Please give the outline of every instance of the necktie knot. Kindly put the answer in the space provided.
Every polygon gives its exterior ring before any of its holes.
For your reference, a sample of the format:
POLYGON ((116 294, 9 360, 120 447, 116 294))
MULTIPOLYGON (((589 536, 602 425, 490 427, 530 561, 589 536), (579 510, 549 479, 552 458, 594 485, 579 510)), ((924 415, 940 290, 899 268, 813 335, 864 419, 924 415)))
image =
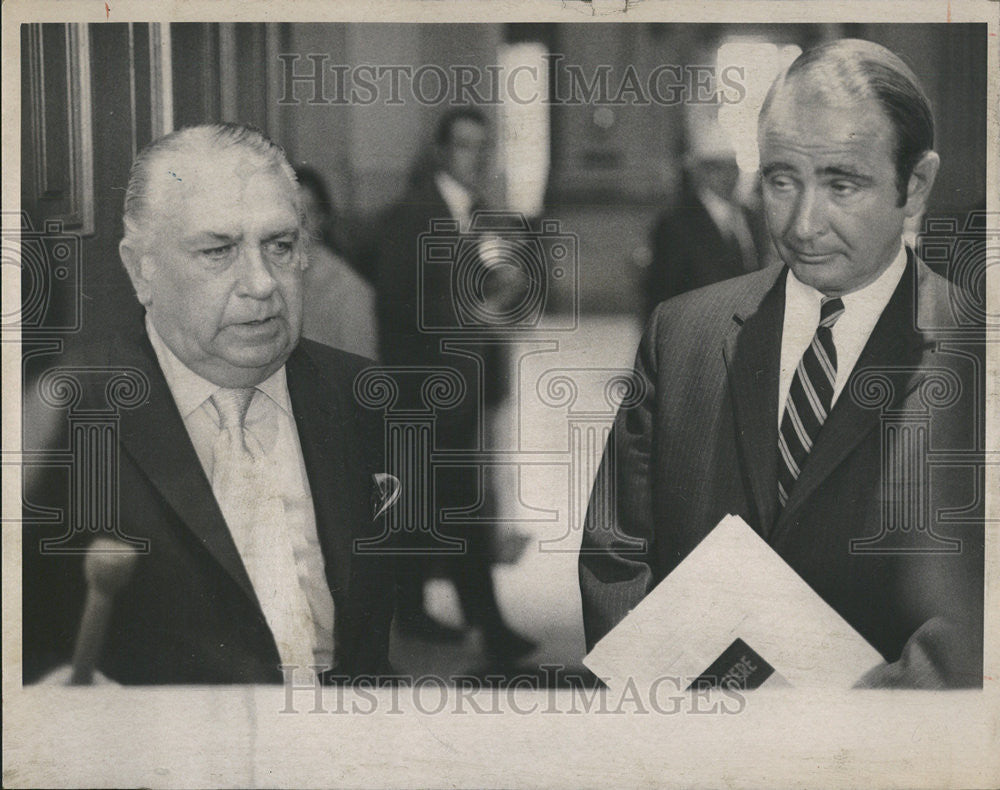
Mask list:
POLYGON ((255 391, 255 388, 221 388, 210 397, 219 415, 221 428, 225 430, 232 429, 242 432, 246 415, 255 391))
POLYGON ((843 314, 845 309, 842 299, 838 297, 827 297, 822 300, 821 305, 819 326, 831 329, 843 314))

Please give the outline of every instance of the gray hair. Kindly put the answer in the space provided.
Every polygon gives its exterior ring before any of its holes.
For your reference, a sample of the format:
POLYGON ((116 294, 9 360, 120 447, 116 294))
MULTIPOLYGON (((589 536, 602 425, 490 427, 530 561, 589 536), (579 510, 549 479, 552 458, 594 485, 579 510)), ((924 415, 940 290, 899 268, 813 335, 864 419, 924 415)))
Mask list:
POLYGON ((294 170, 288 162, 283 148, 254 126, 231 123, 187 127, 154 140, 139 152, 132 165, 124 202, 123 222, 126 239, 136 241, 144 235, 149 222, 150 189, 155 165, 166 154, 190 153, 199 151, 219 153, 228 150, 238 149, 258 157, 263 165, 276 167, 287 177, 298 209, 299 201, 295 188, 297 181, 294 170))

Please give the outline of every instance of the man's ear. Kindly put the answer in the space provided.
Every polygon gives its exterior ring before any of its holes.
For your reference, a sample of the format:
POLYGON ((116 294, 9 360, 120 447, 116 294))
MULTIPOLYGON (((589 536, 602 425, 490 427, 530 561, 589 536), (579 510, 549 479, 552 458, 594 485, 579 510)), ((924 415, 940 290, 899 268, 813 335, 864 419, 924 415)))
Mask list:
POLYGON ((908 181, 906 201, 904 205, 904 212, 907 217, 915 217, 923 213, 933 186, 940 164, 940 157, 935 151, 926 151, 915 165, 908 181))
POLYGON ((135 290, 139 302, 146 307, 150 304, 152 297, 152 289, 151 278, 155 269, 155 263, 150 255, 141 250, 135 242, 125 238, 119 243, 119 254, 135 290))

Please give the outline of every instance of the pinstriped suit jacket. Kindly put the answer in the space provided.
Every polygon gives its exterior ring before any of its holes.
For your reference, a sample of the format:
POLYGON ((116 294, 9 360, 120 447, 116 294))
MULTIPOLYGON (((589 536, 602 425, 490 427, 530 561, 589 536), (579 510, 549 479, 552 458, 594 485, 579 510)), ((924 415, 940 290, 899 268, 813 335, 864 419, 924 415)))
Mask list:
POLYGON ((646 391, 638 404, 622 408, 617 416, 586 517, 579 569, 588 650, 623 618, 728 512, 742 516, 818 593, 895 666, 911 666, 917 648, 921 666, 933 665, 933 679, 896 676, 898 684, 981 685, 983 566, 983 467, 929 463, 924 450, 957 450, 981 459, 983 378, 982 330, 955 315, 952 286, 910 253, 907 268, 821 432, 784 509, 779 514, 776 500, 778 371, 784 303, 785 268, 774 267, 710 286, 661 303, 641 340, 634 371, 646 391))

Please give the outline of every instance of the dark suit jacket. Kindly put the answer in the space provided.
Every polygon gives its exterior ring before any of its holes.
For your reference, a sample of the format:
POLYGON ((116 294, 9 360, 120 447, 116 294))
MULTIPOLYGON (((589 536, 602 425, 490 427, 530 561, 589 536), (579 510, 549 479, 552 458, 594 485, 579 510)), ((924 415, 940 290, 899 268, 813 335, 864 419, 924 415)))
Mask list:
POLYGON ((587 643, 592 646, 687 555, 727 513, 743 517, 805 581, 892 663, 917 631, 947 684, 981 685, 983 565, 982 468, 939 465, 930 471, 919 455, 913 432, 899 431, 882 447, 891 416, 907 410, 929 416, 928 438, 931 449, 967 451, 982 447, 982 346, 977 344, 950 347, 919 327, 948 327, 956 324, 948 309, 948 284, 910 254, 909 265, 822 430, 785 507, 779 514, 776 495, 778 375, 786 269, 774 267, 668 300, 654 314, 639 348, 635 371, 647 390, 640 403, 618 413, 599 481, 607 474, 614 480, 613 505, 601 505, 612 492, 595 487, 585 525, 579 569, 587 643), (913 503, 923 495, 928 523, 940 537, 961 539, 960 553, 907 553, 914 548, 943 548, 914 523, 913 503), (937 369, 945 369, 954 403, 928 409, 937 369), (883 370, 888 386, 871 381, 852 397, 851 388, 868 369, 883 370), (862 407, 859 397, 877 401, 887 391, 891 401, 883 409, 862 407), (860 545, 855 541, 879 537, 883 523, 897 528, 882 541, 860 545), (900 472, 917 469, 925 476, 899 480, 900 472))
MULTIPOLYGON (((132 367, 149 381, 149 397, 138 407, 121 410, 118 434, 120 527, 125 535, 149 540, 149 552, 140 556, 130 583, 118 594, 99 670, 121 683, 262 683, 282 681, 277 648, 256 599, 254 590, 190 441, 144 330, 132 337, 113 339, 103 352, 89 355, 87 366, 132 367)), ((372 473, 383 471, 381 416, 361 409, 352 395, 352 380, 368 361, 304 339, 286 362, 287 382, 315 507, 316 526, 335 607, 335 639, 339 673, 354 675, 388 671, 387 653, 392 604, 392 567, 387 557, 354 552, 355 539, 379 534, 382 524, 372 520, 372 473)), ((24 528, 24 674, 26 681, 68 658, 79 622, 83 592, 80 556, 40 556, 39 538, 65 534, 65 518, 60 524, 24 528)), ((29 494, 29 502, 58 501, 65 495, 65 478, 50 476, 40 490, 29 494)))
MULTIPOLYGON (((452 221, 451 213, 434 180, 429 177, 411 187, 399 202, 390 207, 380 218, 377 255, 377 305, 381 363, 398 368, 449 368, 461 378, 465 395, 454 406, 436 411, 433 433, 434 450, 475 450, 484 447, 487 408, 501 399, 506 389, 504 354, 497 345, 481 342, 481 328, 463 326, 458 318, 456 289, 452 276, 455 267, 439 261, 429 267, 422 253, 428 242, 453 245, 455 262, 475 249, 475 239, 454 229, 431 233, 433 221, 452 221), (442 342, 461 342, 462 352, 443 350, 442 342), (424 331, 428 327, 446 327, 447 331, 424 331)), ((431 476, 435 507, 441 509, 471 507, 492 496, 488 483, 481 482, 480 470, 470 466, 435 469, 431 476)), ((400 393, 398 408, 422 408, 421 388, 422 374, 397 376, 400 393)), ((438 523, 439 531, 479 542, 487 539, 488 531, 481 527, 474 530, 438 523)), ((401 538, 416 546, 423 546, 427 535, 418 531, 401 538)))
MULTIPOLYGON (((652 229, 650 240, 652 256, 645 283, 646 315, 650 314, 659 302, 686 292, 747 273, 758 268, 757 261, 744 261, 738 242, 723 235, 692 188, 686 185, 680 193, 680 201, 675 208, 661 215, 652 229)), ((751 233, 755 227, 752 217, 744 209, 743 213, 751 233)))
MULTIPOLYGON (((421 255, 420 235, 429 234, 434 220, 451 220, 451 214, 433 179, 428 178, 413 187, 380 218, 376 258, 377 274, 377 305, 381 362, 390 365, 453 367, 466 379, 470 395, 455 408, 441 414, 444 446, 469 447, 468 435, 476 430, 480 418, 476 408, 480 395, 486 403, 494 403, 504 395, 505 387, 501 379, 503 359, 496 345, 482 344, 472 348, 482 362, 477 364, 467 356, 441 351, 441 340, 470 340, 469 331, 456 320, 456 293, 446 265, 427 266, 421 255), (427 332, 422 329, 421 320, 425 326, 454 327, 452 331, 427 332), (481 370, 485 372, 483 393, 478 392, 481 370)), ((434 233, 435 240, 453 241, 458 251, 460 233, 453 231, 434 233)))

